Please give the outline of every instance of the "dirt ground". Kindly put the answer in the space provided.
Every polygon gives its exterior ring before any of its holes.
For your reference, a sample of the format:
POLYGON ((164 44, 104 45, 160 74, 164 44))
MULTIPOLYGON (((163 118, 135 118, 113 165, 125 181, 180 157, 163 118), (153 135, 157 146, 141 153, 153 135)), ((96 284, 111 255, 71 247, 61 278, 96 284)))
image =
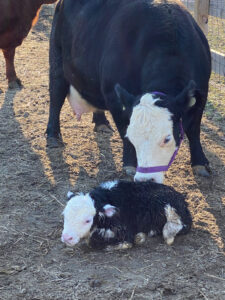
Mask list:
POLYGON ((202 141, 205 152, 210 162, 213 173, 210 179, 194 177, 190 165, 190 158, 186 139, 175 162, 167 173, 166 183, 181 192, 186 193, 194 223, 191 232, 185 236, 177 237, 174 244, 169 247, 163 241, 162 237, 149 238, 144 245, 122 252, 93 251, 84 245, 74 248, 67 248, 60 240, 63 222, 61 213, 65 204, 67 191, 88 191, 102 181, 123 177, 121 159, 122 148, 118 133, 108 134, 94 134, 90 114, 85 115, 80 123, 76 121, 67 103, 63 108, 61 119, 63 139, 66 145, 63 149, 46 149, 45 131, 48 117, 49 96, 48 91, 48 44, 52 15, 52 8, 44 6, 40 20, 21 47, 17 49, 16 62, 17 73, 24 85, 23 90, 9 91, 6 82, 3 56, 0 57, 0 85, 3 91, 0 95, 0 299, 33 299, 63 300, 72 299, 136 299, 191 299, 225 299, 225 145, 225 122, 223 117, 219 118, 205 114, 202 127, 202 141))

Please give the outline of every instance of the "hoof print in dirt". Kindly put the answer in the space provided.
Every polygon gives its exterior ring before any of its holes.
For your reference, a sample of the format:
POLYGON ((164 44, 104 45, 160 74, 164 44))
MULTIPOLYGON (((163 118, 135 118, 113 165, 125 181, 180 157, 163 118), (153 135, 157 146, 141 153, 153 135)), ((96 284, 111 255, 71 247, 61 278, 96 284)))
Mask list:
POLYGON ((64 227, 61 239, 67 246, 73 246, 77 244, 84 238, 88 236, 88 242, 89 246, 95 249, 105 249, 108 251, 129 249, 135 244, 143 244, 147 235, 152 232, 162 235, 165 241, 168 245, 172 244, 177 234, 185 234, 190 230, 192 223, 192 219, 183 195, 177 192, 171 187, 151 182, 132 182, 121 180, 117 180, 103 183, 89 193, 85 194, 82 193, 75 195, 69 191, 67 196, 69 200, 63 212, 64 218, 64 227))

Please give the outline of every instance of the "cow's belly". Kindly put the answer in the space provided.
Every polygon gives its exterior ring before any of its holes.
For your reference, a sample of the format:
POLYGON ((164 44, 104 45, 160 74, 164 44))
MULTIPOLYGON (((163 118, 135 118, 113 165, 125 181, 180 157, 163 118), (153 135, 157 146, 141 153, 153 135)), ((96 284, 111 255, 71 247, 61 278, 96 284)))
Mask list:
POLYGON ((86 100, 82 98, 75 88, 71 85, 69 94, 67 96, 69 102, 74 114, 76 115, 78 121, 79 120, 80 120, 83 113, 94 112, 98 110, 97 108, 87 102, 86 100))

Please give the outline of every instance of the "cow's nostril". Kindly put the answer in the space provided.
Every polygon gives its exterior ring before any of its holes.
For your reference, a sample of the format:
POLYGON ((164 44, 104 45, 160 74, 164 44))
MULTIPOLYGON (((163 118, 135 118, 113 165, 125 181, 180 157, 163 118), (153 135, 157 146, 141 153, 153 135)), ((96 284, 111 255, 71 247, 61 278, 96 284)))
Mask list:
POLYGON ((74 238, 72 237, 70 237, 69 236, 68 241, 70 241, 74 238))

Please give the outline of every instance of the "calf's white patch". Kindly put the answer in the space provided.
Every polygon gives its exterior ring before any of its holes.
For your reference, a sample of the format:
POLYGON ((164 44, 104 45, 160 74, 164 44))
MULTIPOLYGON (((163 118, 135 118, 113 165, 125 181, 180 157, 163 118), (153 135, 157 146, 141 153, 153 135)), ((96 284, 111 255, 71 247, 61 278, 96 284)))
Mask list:
POLYGON ((105 189, 106 189, 110 190, 118 184, 118 180, 114 180, 116 181, 110 181, 102 183, 101 184, 100 186, 105 189))
POLYGON ((167 244, 170 245, 173 243, 174 239, 177 234, 183 227, 183 225, 180 218, 176 212, 176 210, 168 204, 165 208, 165 214, 167 219, 167 223, 164 225, 163 232, 163 236, 167 244))

